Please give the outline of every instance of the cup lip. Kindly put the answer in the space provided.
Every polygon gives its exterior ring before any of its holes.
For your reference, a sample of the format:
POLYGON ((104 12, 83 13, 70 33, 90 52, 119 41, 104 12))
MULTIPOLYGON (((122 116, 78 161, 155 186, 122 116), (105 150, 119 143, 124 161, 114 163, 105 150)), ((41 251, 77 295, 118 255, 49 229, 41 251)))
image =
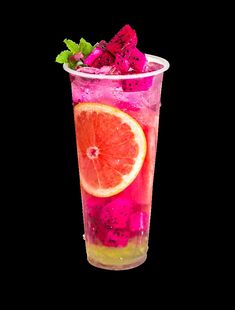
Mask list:
POLYGON ((165 59, 158 56, 151 55, 149 54, 145 54, 147 58, 148 61, 158 63, 163 65, 164 66, 160 69, 154 71, 141 73, 132 74, 118 75, 116 75, 94 74, 76 71, 68 67, 68 64, 64 64, 63 67, 64 70, 73 75, 85 78, 94 79, 103 79, 116 80, 131 79, 135 79, 149 77, 155 76, 160 74, 164 72, 168 69, 170 65, 168 61, 165 59))

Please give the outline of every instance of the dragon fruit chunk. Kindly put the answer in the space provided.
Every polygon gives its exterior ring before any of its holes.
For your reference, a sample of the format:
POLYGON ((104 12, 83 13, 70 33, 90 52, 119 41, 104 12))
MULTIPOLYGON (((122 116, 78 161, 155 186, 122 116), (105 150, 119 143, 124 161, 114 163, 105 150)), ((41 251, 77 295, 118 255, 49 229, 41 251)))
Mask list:
POLYGON ((121 53, 125 48, 131 44, 131 45, 136 46, 137 42, 137 36, 135 30, 133 29, 127 24, 111 39, 109 43, 107 43, 106 47, 112 54, 116 55, 117 53, 121 53))
POLYGON ((129 59, 135 48, 135 47, 136 46, 131 43, 129 43, 121 52, 120 54, 123 58, 128 59, 129 59))
POLYGON ((108 233, 111 231, 110 229, 103 227, 97 224, 95 230, 95 238, 99 239, 103 244, 107 238, 108 233))
POLYGON ((92 65, 96 59, 100 57, 103 53, 103 50, 98 46, 94 48, 92 52, 88 55, 84 61, 84 64, 89 66, 93 66, 92 65))
POLYGON ((144 72, 145 68, 147 64, 147 60, 145 55, 136 48, 135 47, 132 51, 131 55, 129 60, 131 68, 132 68, 137 72, 144 72))
POLYGON ((130 92, 145 91, 149 89, 152 85, 153 79, 153 77, 146 77, 144 78, 130 79, 122 80, 122 87, 124 92, 130 92))
POLYGON ((122 56, 118 54, 116 55, 115 64, 114 64, 118 70, 122 73, 124 73, 128 72, 129 68, 130 68, 130 64, 128 60, 122 57, 122 56))
POLYGON ((113 55, 107 51, 104 51, 101 55, 101 56, 96 59, 92 64, 93 67, 100 68, 104 66, 110 66, 114 63, 114 59, 115 60, 113 55))
POLYGON ((106 51, 101 55, 100 59, 100 63, 101 61, 102 66, 110 66, 114 63, 115 59, 112 54, 111 54, 107 51, 106 51))
POLYGON ((100 42, 95 45, 95 46, 99 46, 97 47, 101 48, 104 52, 106 49, 107 42, 105 40, 101 40, 100 42))
POLYGON ((122 229, 127 227, 128 225, 129 217, 131 210, 131 201, 127 199, 121 198, 119 198, 107 204, 103 207, 101 211, 100 218, 102 223, 105 227, 122 229))
POLYGON ((105 43, 107 42, 103 40, 99 42, 89 55, 85 58, 84 63, 85 65, 92 66, 95 60, 100 57, 103 53, 105 49, 107 43, 105 43))
POLYGON ((103 243, 105 246, 114 247, 124 247, 127 245, 130 235, 131 234, 127 231, 119 229, 114 229, 116 230, 110 230, 107 234, 103 243))
POLYGON ((117 103, 117 107, 125 112, 125 111, 129 112, 127 111, 134 111, 136 112, 140 110, 140 108, 133 105, 132 103, 124 101, 120 101, 117 103))

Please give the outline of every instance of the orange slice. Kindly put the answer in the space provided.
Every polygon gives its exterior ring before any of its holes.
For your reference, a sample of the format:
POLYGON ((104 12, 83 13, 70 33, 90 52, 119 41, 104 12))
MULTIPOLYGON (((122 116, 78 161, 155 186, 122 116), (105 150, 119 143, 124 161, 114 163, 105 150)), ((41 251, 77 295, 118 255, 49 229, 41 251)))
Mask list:
POLYGON ((80 177, 81 186, 89 193, 98 197, 110 197, 124 190, 127 186, 133 182, 142 167, 146 153, 146 139, 143 131, 140 125, 131 116, 116 108, 107 105, 96 103, 80 103, 74 107, 74 113, 80 177))

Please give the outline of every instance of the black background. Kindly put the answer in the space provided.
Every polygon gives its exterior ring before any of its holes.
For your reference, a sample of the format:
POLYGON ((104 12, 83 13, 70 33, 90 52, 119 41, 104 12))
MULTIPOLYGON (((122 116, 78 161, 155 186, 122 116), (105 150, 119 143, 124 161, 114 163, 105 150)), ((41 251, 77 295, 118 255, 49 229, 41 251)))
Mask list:
MULTIPOLYGON (((198 202, 202 189, 197 182, 200 171, 200 158, 201 154, 197 148, 200 130, 198 123, 198 104, 197 91, 197 69, 200 64, 200 54, 206 51, 201 49, 201 31, 198 24, 197 10, 188 9, 187 14, 182 11, 179 3, 176 8, 159 3, 154 10, 151 6, 139 7, 107 9, 105 13, 97 4, 97 8, 86 3, 77 8, 72 4, 65 8, 35 7, 35 13, 28 16, 28 25, 24 26, 18 41, 31 37, 28 55, 30 66, 35 71, 27 70, 21 91, 24 104, 21 109, 16 105, 17 113, 12 113, 17 129, 13 134, 18 134, 15 139, 18 155, 15 161, 15 176, 12 186, 17 189, 15 196, 23 201, 23 207, 13 214, 23 217, 21 229, 25 234, 19 250, 23 258, 27 256, 26 263, 32 266, 32 275, 39 275, 46 281, 75 283, 90 276, 97 277, 102 276, 122 280, 129 277, 152 276, 157 280, 176 281, 180 279, 193 277, 197 271, 202 251, 197 251, 199 230, 197 220, 200 209, 198 202), (170 63, 170 68, 164 75, 157 158, 154 186, 149 250, 147 261, 141 266, 135 269, 118 273, 94 268, 87 263, 84 242, 82 238, 83 228, 72 109, 70 85, 68 75, 54 60, 57 54, 65 48, 63 42, 65 37, 78 42, 81 36, 93 44, 102 39, 109 40, 126 22, 136 29, 139 39, 138 48, 144 52, 166 58, 170 63), (25 31, 31 26, 34 33, 33 37, 25 31)), ((203 24, 204 12, 200 11, 200 25, 203 24)))

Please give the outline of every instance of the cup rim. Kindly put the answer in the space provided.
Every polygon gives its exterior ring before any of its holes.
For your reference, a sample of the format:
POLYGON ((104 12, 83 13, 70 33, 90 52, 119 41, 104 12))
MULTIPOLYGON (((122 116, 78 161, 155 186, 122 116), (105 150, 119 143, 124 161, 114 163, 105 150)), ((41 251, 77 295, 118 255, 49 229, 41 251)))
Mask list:
POLYGON ((168 61, 166 59, 156 56, 148 54, 145 54, 147 58, 148 61, 158 63, 163 65, 164 66, 160 69, 154 71, 141 73, 120 75, 112 75, 98 74, 94 74, 76 71, 68 67, 68 64, 64 64, 63 67, 64 70, 73 75, 85 78, 94 79, 103 79, 116 80, 131 79, 135 79, 149 77, 155 76, 160 74, 164 72, 168 69, 170 65, 168 61))

